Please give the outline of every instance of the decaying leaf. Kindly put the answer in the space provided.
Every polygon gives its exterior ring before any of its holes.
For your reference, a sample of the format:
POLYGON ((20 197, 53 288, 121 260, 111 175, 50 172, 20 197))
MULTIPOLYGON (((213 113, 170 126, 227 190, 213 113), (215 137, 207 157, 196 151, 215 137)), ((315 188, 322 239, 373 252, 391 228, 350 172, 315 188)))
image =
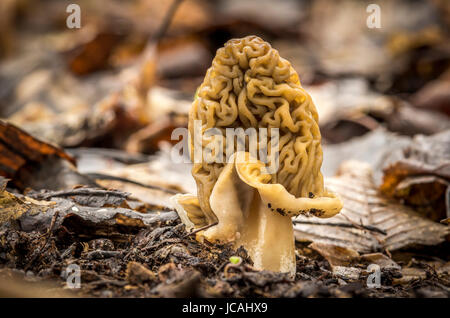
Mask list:
POLYGON ((400 270, 401 268, 397 263, 385 255, 380 253, 374 253, 361 255, 355 250, 334 245, 314 242, 308 246, 323 256, 328 262, 334 274, 335 274, 339 277, 346 279, 358 279, 369 264, 376 264, 383 270, 400 270))
POLYGON ((346 142, 338 144, 324 145, 323 149, 324 155, 322 170, 325 176, 330 177, 335 176, 338 171, 341 164, 350 158, 354 160, 365 162, 370 164, 373 170, 373 174, 374 180, 377 185, 381 183, 382 175, 381 168, 385 165, 386 157, 397 149, 406 147, 410 143, 410 138, 392 133, 381 127, 360 137, 356 137, 346 142))
POLYGON ((331 190, 340 195, 344 202, 344 207, 340 214, 329 219, 320 219, 313 217, 308 218, 303 216, 294 219, 296 239, 302 241, 311 241, 319 243, 330 244, 352 249, 361 253, 370 253, 385 250, 394 250, 411 245, 434 245, 444 241, 446 236, 450 233, 450 228, 424 218, 410 208, 395 202, 390 201, 381 195, 374 184, 369 164, 353 161, 348 161, 341 166, 339 176, 327 179, 325 183, 331 190))
POLYGON ((383 182, 380 187, 381 191, 388 196, 397 199, 402 200, 435 221, 439 221, 450 216, 450 206, 446 198, 450 183, 450 129, 443 132, 429 137, 421 136, 416 136, 408 146, 399 151, 393 153, 387 161, 392 163, 384 169, 384 173, 383 182))
POLYGON ((38 139, 30 135, 21 129, 7 122, 0 120, 0 175, 12 179, 12 183, 19 188, 30 187, 36 189, 46 188, 47 189, 57 189, 70 187, 78 184, 95 185, 92 181, 78 173, 75 167, 75 159, 58 147, 38 139))
POLYGON ((339 246, 314 242, 308 246, 313 249, 319 253, 325 258, 326 258, 329 263, 332 267, 337 266, 349 266, 355 262, 360 258, 360 254, 356 251, 351 249, 339 246))
POLYGON ((98 173, 90 174, 96 181, 100 185, 107 188, 113 188, 132 193, 132 195, 142 201, 155 206, 173 208, 170 198, 175 194, 180 193, 191 193, 196 191, 195 183, 190 173, 191 164, 182 162, 187 159, 175 154, 169 149, 164 150, 149 158, 149 162, 108 169, 101 169, 98 173), (174 162, 175 157, 178 162, 174 162))
POLYGON ((362 135, 379 127, 381 122, 385 128, 392 132, 396 132, 405 135, 423 134, 428 135, 440 132, 450 128, 450 119, 437 113, 413 107, 407 102, 396 97, 381 94, 370 87, 368 80, 362 77, 327 81, 318 85, 306 86, 317 105, 320 117, 321 135, 328 141, 334 143, 341 143, 353 137, 362 135))
POLYGON ((26 232, 33 231, 46 231, 52 223, 55 230, 62 226, 69 233, 84 237, 107 237, 118 240, 128 239, 128 234, 135 233, 151 224, 177 219, 176 212, 161 212, 143 213, 123 207, 128 194, 117 191, 110 191, 99 189, 80 188, 72 190, 72 192, 63 191, 50 193, 30 193, 35 197, 42 200, 36 200, 27 196, 15 195, 4 190, 0 192, 0 225, 15 223, 19 229, 26 232))
POLYGON ((141 284, 147 282, 151 282, 156 280, 156 276, 154 272, 150 271, 148 268, 141 264, 137 262, 128 262, 126 273, 127 280, 132 284, 136 284, 134 285, 141 284))
POLYGON ((0 119, 0 175, 12 178, 19 169, 29 162, 41 162, 44 158, 52 156, 67 160, 73 164, 75 164, 74 159, 69 155, 57 147, 42 141, 38 140, 14 125, 0 119))
POLYGON ((432 109, 437 110, 450 116, 450 70, 447 70, 439 79, 431 81, 427 84, 420 90, 411 97, 411 102, 417 107, 425 109, 432 109))
POLYGON ((6 179, 0 179, 0 225, 1 225, 12 219, 18 219, 22 216, 26 214, 31 215, 35 215, 41 213, 45 213, 48 209, 52 202, 39 202, 35 200, 30 199, 26 197, 22 198, 19 198, 5 190, 6 184, 6 179))
MULTIPOLYGON (((187 127, 188 119, 186 115, 178 115, 171 113, 168 115, 164 116, 154 123, 143 128, 130 136, 125 146, 126 150, 131 153, 154 153, 159 150, 159 142, 163 141, 170 142, 172 133, 177 127, 187 127)), ((176 141, 172 141, 174 144, 176 141)))

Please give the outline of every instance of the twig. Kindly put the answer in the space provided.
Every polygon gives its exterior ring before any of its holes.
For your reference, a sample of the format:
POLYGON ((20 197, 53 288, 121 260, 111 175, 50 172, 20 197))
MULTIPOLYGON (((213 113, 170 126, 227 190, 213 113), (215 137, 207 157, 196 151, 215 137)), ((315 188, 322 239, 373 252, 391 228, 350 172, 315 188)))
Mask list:
POLYGON ((35 252, 32 257, 28 264, 25 266, 24 271, 27 271, 37 258, 45 249, 47 245, 53 231, 54 226, 59 215, 59 211, 56 211, 53 216, 48 230, 46 234, 46 238, 43 245, 36 251, 35 252))
MULTIPOLYGON (((357 228, 363 230, 367 228, 365 227, 375 229, 374 231, 381 234, 386 235, 388 233, 380 229, 370 225, 364 226, 361 218, 360 217, 360 222, 359 224, 350 219, 347 215, 343 214, 342 215, 346 220, 357 228)), ((375 236, 375 237, 379 242, 381 245, 381 239, 380 239, 375 236)), ((366 204, 370 212, 370 206, 367 204, 366 204)), ((366 197, 366 202, 368 202, 367 198, 366 197)))
POLYGON ((137 87, 141 98, 146 98, 148 89, 151 87, 155 78, 155 74, 157 54, 157 45, 158 43, 166 33, 175 14, 176 10, 180 4, 184 0, 174 0, 171 5, 162 22, 160 26, 153 36, 149 40, 142 54, 142 58, 138 64, 140 69, 137 83, 137 87))
POLYGON ((162 22, 162 23, 157 31, 150 41, 155 42, 157 42, 164 36, 168 29, 170 25, 176 11, 178 7, 181 3, 184 0, 174 0, 171 5, 162 22))
POLYGON ((88 188, 80 188, 71 190, 64 191, 60 191, 52 192, 41 196, 38 194, 32 196, 35 197, 40 197, 44 200, 54 197, 62 197, 78 195, 102 195, 100 196, 109 195, 113 195, 113 196, 126 198, 131 195, 130 194, 125 192, 122 192, 114 190, 92 189, 88 188))
POLYGON ((86 175, 94 179, 100 179, 116 181, 124 182, 136 185, 142 187, 157 190, 168 193, 173 194, 177 194, 181 192, 179 191, 152 185, 147 185, 136 181, 121 177, 113 176, 108 175, 99 173, 87 173, 86 175))
POLYGON ((337 227, 352 228, 362 229, 370 231, 379 233, 384 235, 388 235, 385 231, 373 226, 366 225, 362 225, 343 223, 321 223, 304 221, 294 220, 293 221, 294 224, 299 224, 320 225, 333 226, 337 227))
POLYGON ((385 252, 388 256, 388 257, 392 259, 392 255, 387 247, 385 250, 385 252))
POLYGON ((199 228, 185 235, 185 237, 190 236, 199 232, 205 230, 218 224, 218 222, 217 222, 210 224, 199 228))
POLYGON ((64 150, 76 158, 80 158, 84 155, 94 155, 103 157, 107 159, 112 159, 119 162, 127 164, 136 164, 148 162, 149 156, 144 154, 136 153, 130 153, 115 149, 103 148, 90 148, 81 147, 77 148, 69 148, 64 150))

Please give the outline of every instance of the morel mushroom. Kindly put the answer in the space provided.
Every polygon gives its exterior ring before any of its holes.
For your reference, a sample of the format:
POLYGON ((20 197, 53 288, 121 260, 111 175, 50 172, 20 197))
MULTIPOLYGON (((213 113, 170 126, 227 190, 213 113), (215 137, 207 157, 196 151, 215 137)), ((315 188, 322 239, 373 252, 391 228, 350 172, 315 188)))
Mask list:
MULTIPOLYGON (((234 153, 225 163, 206 160, 194 162, 192 173, 197 185, 197 195, 178 195, 174 197, 174 205, 187 230, 213 225, 197 233, 197 240, 205 239, 211 242, 232 242, 236 247, 243 246, 249 254, 256 268, 295 274, 295 244, 291 217, 301 214, 313 215, 319 217, 332 217, 342 209, 342 201, 324 188, 323 177, 320 171, 322 160, 321 137, 318 125, 318 115, 311 98, 302 87, 297 74, 288 61, 280 57, 278 51, 257 36, 250 36, 231 40, 218 50, 193 103, 189 116, 189 132, 191 159, 195 158, 195 149, 199 144, 203 151, 208 147, 206 138, 196 139, 195 123, 200 122, 201 135, 211 128, 225 133, 227 128, 246 128, 267 129, 269 137, 273 128, 279 133, 278 152, 278 171, 268 169, 269 164, 255 158, 246 143, 244 150, 234 145, 234 153)), ((224 155, 228 140, 223 138, 224 150, 220 155, 224 155)), ((263 138, 259 139, 258 150, 269 145, 261 145, 263 138)))

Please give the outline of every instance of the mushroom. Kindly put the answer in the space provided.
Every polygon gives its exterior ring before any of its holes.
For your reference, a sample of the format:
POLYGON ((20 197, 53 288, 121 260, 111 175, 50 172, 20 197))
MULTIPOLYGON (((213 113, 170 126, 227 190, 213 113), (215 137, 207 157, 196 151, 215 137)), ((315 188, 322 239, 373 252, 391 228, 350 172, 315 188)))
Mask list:
MULTIPOLYGON (((270 146, 270 160, 266 162, 255 157, 246 143, 243 150, 233 143, 234 151, 226 162, 206 160, 194 161, 192 173, 197 185, 197 195, 180 194, 173 197, 173 203, 187 230, 199 229, 196 235, 197 240, 207 240, 211 242, 232 242, 235 247, 244 246, 257 269, 287 272, 294 275, 296 270, 293 226, 291 218, 300 214, 312 215, 324 218, 338 214, 342 207, 342 202, 338 197, 324 188, 323 177, 320 171, 322 160, 321 137, 318 125, 318 115, 311 98, 302 87, 297 74, 288 61, 280 57, 278 52, 259 37, 250 36, 240 39, 232 39, 219 49, 198 91, 189 114, 189 139, 191 159, 194 159, 196 146, 200 146, 203 152, 208 149, 208 139, 203 136, 210 128, 226 134, 226 128, 258 129, 267 128, 269 137, 273 137, 272 128, 279 133, 278 149, 274 152, 270 146), (196 121, 201 123, 200 128, 201 138, 197 139, 195 128, 196 121), (275 159, 279 168, 274 172, 271 168, 275 159)), ((268 142, 259 134, 258 150, 269 147, 272 140, 268 142)), ((214 155, 221 157, 226 153, 224 149, 214 155)), ((227 146, 228 139, 222 138, 220 144, 227 146)))

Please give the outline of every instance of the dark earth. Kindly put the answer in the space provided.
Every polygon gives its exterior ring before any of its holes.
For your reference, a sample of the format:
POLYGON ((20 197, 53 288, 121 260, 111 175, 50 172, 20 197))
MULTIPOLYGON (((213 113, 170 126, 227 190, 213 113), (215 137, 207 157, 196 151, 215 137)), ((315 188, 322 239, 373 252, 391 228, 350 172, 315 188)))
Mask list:
MULTIPOLYGON (((68 217, 60 226, 43 233, 21 231, 10 227, 0 232, 0 279, 22 286, 37 286, 47 293, 62 296, 119 297, 450 297, 450 276, 448 272, 438 274, 426 261, 431 258, 418 252, 407 262, 398 261, 399 265, 423 269, 427 277, 409 280, 405 283, 394 283, 403 275, 397 270, 381 270, 381 288, 366 288, 367 273, 363 271, 358 280, 347 279, 334 275, 327 261, 305 244, 297 243, 297 273, 294 280, 284 274, 265 271, 259 272, 252 269, 252 264, 244 249, 233 250, 230 246, 196 242, 194 235, 187 235, 179 219, 173 217, 169 220, 158 222, 136 231, 127 227, 111 229, 108 235, 99 236, 80 226, 81 219, 67 222, 68 217), (65 282, 65 268, 70 264, 78 264, 81 269, 81 289, 63 289, 65 282), (232 264, 229 258, 233 256, 239 256, 242 260, 241 264, 232 264), (48 281, 54 282, 46 288, 48 281)), ((9 285, 0 290, 0 295, 14 295, 13 288, 9 285)), ((434 256, 437 248, 444 251, 449 247, 435 247, 434 256)))

